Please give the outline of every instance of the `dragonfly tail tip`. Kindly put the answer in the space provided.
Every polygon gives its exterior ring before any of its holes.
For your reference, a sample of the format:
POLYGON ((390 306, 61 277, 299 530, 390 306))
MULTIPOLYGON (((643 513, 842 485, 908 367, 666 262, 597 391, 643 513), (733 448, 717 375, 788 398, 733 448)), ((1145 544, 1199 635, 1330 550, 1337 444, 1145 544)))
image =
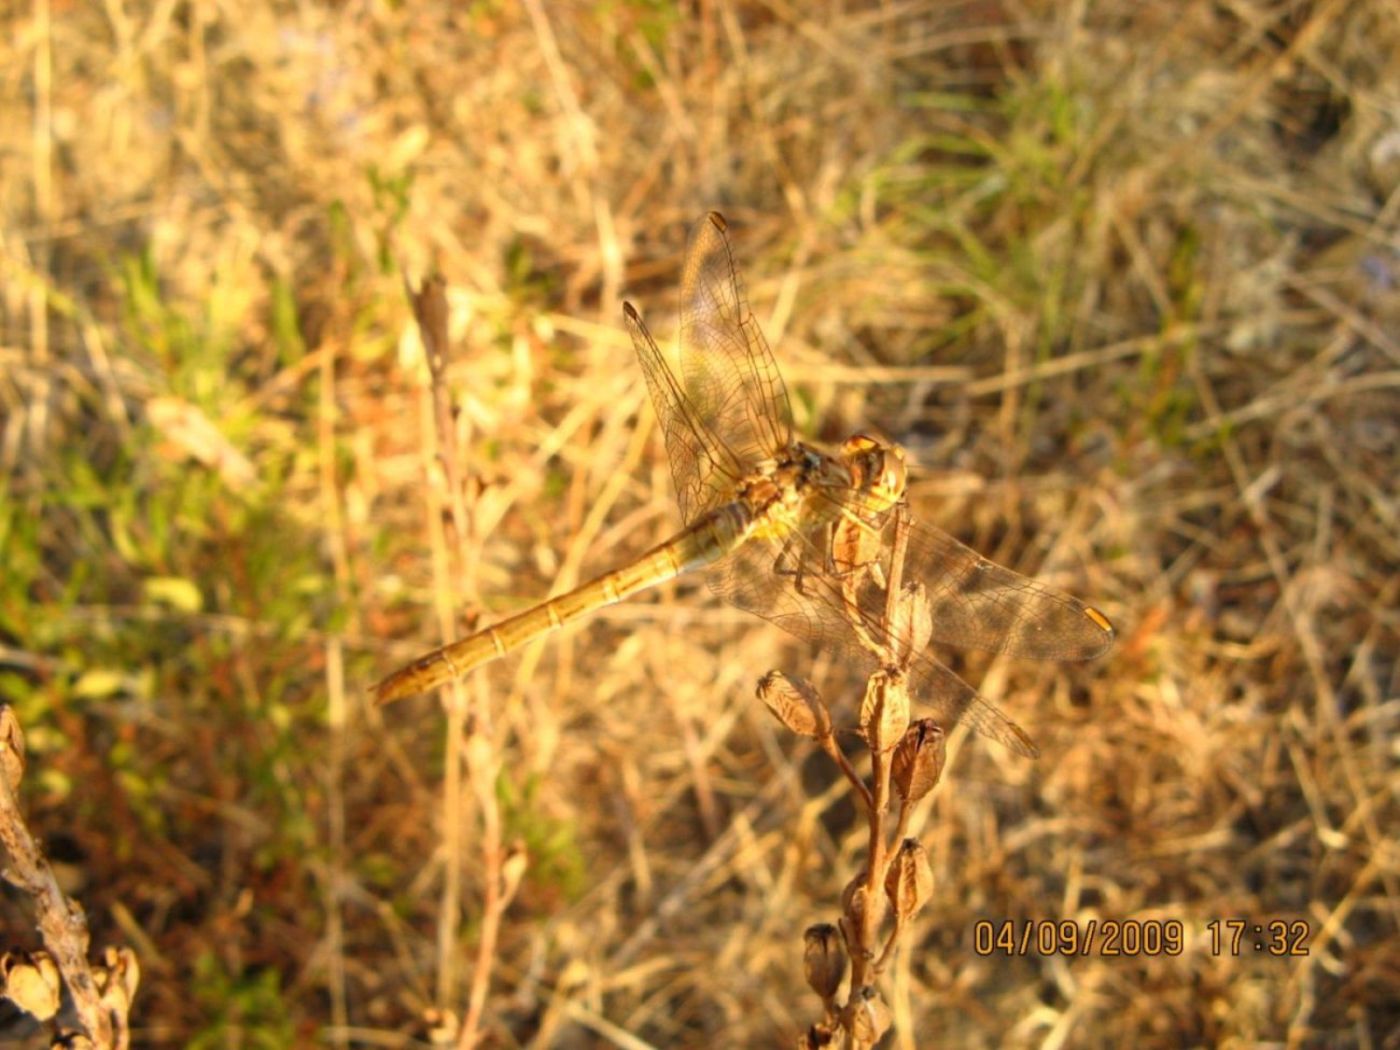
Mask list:
POLYGON ((373 699, 373 706, 383 707, 409 694, 404 690, 402 683, 394 681, 394 675, 376 684, 370 691, 373 699))

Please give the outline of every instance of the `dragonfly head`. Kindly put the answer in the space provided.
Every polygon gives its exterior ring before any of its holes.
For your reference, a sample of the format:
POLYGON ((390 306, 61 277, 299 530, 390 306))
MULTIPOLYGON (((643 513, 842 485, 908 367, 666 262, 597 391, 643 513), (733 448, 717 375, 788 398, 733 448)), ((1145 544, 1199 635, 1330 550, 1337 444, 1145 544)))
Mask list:
POLYGON ((854 485, 872 496, 881 509, 892 507, 903 498, 907 482, 907 471, 903 448, 864 434, 856 434, 845 440, 841 449, 843 458, 851 472, 854 485))

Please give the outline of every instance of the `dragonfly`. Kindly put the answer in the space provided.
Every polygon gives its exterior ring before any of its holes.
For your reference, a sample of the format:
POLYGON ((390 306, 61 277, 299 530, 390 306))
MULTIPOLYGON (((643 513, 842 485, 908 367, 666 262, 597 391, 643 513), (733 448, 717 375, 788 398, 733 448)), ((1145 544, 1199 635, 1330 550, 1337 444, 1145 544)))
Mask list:
MULTIPOLYGON (((874 669, 901 648, 889 622, 880 560, 890 551, 898 524, 903 579, 917 582, 932 619, 931 642, 1039 660, 1086 660, 1101 655, 1114 643, 1115 631, 1105 614, 1076 598, 990 561, 938 528, 912 521, 907 513, 905 455, 899 445, 859 433, 830 453, 795 437, 790 401, 773 355, 746 301, 722 215, 710 211, 691 230, 682 272, 678 370, 671 367, 634 306, 624 302, 625 319, 660 425, 685 528, 622 567, 412 661, 373 687, 380 705, 440 686, 603 607, 691 571, 701 572, 719 597, 856 666, 874 669)), ((961 723, 1025 756, 1039 754, 1028 734, 924 648, 902 656, 909 694, 933 709, 946 732, 961 723)))

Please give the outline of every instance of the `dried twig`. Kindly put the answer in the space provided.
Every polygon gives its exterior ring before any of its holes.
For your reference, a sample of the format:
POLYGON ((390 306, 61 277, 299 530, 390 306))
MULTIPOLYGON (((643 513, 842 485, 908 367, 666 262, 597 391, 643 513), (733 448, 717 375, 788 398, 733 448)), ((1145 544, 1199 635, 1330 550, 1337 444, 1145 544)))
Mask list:
MULTIPOLYGON (((452 1017, 457 985, 458 938, 462 908, 461 872, 463 868, 462 772, 464 766, 480 818, 479 867, 482 890, 477 946, 464 1015, 456 1034, 457 1047, 468 1048, 479 1043, 502 917, 524 870, 524 853, 516 848, 509 856, 502 841, 502 822, 495 788, 499 765, 487 696, 478 688, 468 700, 464 683, 456 679, 446 687, 448 761, 443 791, 443 832, 446 869, 438 925, 438 1004, 443 1017, 452 1017)), ((442 537, 442 516, 430 506, 430 523, 434 531, 436 593, 445 597, 438 608, 444 636, 453 633, 452 597, 461 593, 450 565, 463 563, 472 523, 465 497, 465 479, 460 468, 458 440, 447 377, 448 342, 446 289, 440 278, 431 278, 410 296, 429 364, 433 425, 428 436, 440 468, 441 498, 448 508, 449 536, 442 537)))
POLYGON ((25 751, 22 730, 11 707, 0 704, 0 836, 10 861, 2 876, 32 902, 35 924, 47 950, 36 952, 7 951, 0 960, 0 974, 4 979, 3 995, 42 1022, 54 1023, 54 1047, 86 1046, 122 1050, 129 1045, 128 1013, 140 977, 136 956, 128 949, 106 948, 103 963, 93 968, 88 961, 89 934, 82 906, 64 896, 51 869, 24 823, 16 793, 24 770, 25 751), (68 1008, 61 1010, 63 987, 69 994, 68 1008))
POLYGON ((804 970, 809 984, 822 1000, 824 1017, 804 1035, 803 1047, 832 1046, 839 1037, 850 1048, 873 1048, 891 1024, 890 1012, 874 985, 891 959, 903 932, 932 894, 932 872, 925 850, 916 840, 905 838, 910 808, 937 784, 944 762, 944 732, 931 718, 909 723, 908 665, 929 639, 932 612, 923 586, 902 584, 907 535, 905 507, 894 509, 894 542, 887 566, 877 559, 866 528, 837 529, 832 554, 841 566, 849 616, 858 636, 879 658, 882 666, 869 678, 860 714, 860 731, 870 750, 871 774, 869 785, 857 774, 839 743, 826 705, 811 684, 771 672, 760 682, 759 696, 776 716, 792 731, 814 739, 841 769, 866 812, 869 831, 866 866, 845 888, 839 924, 815 924, 804 933, 804 970), (864 582, 874 582, 887 592, 881 631, 868 631, 859 616, 856 595, 864 582), (889 807, 892 793, 900 799, 899 815, 891 834, 889 807), (837 996, 850 960, 849 994, 843 1005, 837 996), (882 942, 881 932, 892 909, 895 920, 882 942))

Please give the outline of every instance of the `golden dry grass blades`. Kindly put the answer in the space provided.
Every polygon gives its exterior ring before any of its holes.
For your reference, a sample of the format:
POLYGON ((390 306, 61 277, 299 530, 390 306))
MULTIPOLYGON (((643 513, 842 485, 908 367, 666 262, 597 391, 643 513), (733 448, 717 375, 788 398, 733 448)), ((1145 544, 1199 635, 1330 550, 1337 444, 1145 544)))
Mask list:
MULTIPOLYGON (((363 690, 385 670, 655 547, 677 528, 670 467, 620 319, 624 297, 653 320, 673 315, 688 222, 717 206, 739 231, 750 304, 785 371, 798 434, 829 443, 874 425, 909 450, 911 512, 998 563, 1094 601, 1121 632, 1111 658, 1085 668, 936 652, 1036 738, 1036 762, 952 733, 938 785, 910 806, 907 831, 926 851, 934 891, 902 932, 878 1000, 836 991, 849 1020, 897 1045, 1382 1045, 1395 1039, 1394 859, 1398 572, 1395 189, 1400 30, 1390 3, 757 5, 406 5, 356 9, 44 3, 5 9, 0 109, 0 695, 24 720, 31 759, 20 797, 30 830, 81 879, 94 944, 136 945, 144 976, 130 1016, 143 1046, 451 1041, 459 1045, 790 1045, 824 1009, 803 975, 803 930, 840 919, 842 888, 867 865, 868 822, 828 745, 789 734, 753 699, 753 680, 776 665, 817 682, 836 728, 858 724, 864 679, 679 580, 476 673, 459 699, 368 709, 363 690), (445 433, 403 285, 436 270, 446 279, 445 433), (1305 923, 1305 955, 1211 934, 1230 921, 1305 923)), ((33 930, 8 903, 6 930, 33 930)))

